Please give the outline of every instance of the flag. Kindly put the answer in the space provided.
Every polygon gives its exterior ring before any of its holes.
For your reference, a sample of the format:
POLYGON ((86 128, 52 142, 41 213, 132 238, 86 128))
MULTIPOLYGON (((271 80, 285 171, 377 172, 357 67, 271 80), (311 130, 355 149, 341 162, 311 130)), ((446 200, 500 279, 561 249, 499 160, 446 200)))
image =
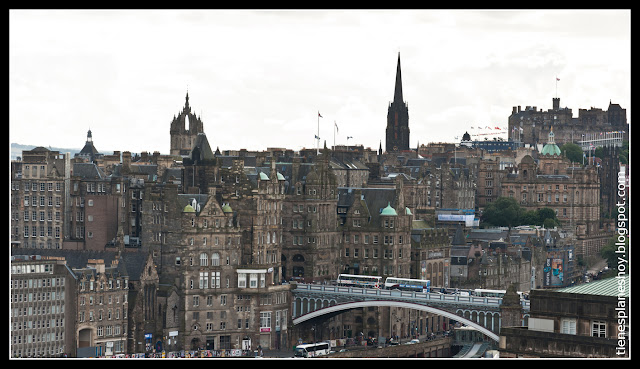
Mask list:
POLYGON ((339 132, 339 129, 336 122, 334 120, 334 124, 337 132, 339 132))
POLYGON ((314 135, 315 140, 316 139, 320 139, 320 137, 316 135, 314 135))
POLYGON ((502 130, 498 127, 495 127, 495 129, 500 130, 502 130))
POLYGON ((556 77, 556 80, 559 81, 560 81, 560 79, 556 77))
POLYGON ((322 119, 322 115, 318 112, 318 117, 321 117, 322 119))

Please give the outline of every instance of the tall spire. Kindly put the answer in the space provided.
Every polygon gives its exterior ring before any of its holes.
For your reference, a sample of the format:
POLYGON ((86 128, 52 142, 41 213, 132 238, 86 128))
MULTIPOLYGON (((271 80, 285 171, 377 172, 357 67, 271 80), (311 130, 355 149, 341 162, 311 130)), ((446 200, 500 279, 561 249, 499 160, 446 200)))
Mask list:
POLYGON ((401 103, 403 102, 402 86, 401 75, 400 54, 399 52, 398 54, 398 58, 397 69, 395 86, 394 99, 394 103, 398 102, 401 103))
POLYGON ((189 112, 190 112, 189 102, 188 89, 186 95, 186 100, 185 104, 184 111, 189 112))

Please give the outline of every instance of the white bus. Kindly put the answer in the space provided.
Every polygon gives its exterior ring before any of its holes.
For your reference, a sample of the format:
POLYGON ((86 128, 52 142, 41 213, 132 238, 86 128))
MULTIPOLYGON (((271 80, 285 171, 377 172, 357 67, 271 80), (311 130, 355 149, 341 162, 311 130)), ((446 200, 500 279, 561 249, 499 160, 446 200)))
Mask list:
POLYGON ((319 343, 296 345, 294 353, 294 357, 306 357, 304 358, 320 356, 329 354, 330 350, 330 346, 329 342, 317 342, 319 343))
POLYGON ((403 278, 387 277, 384 285, 385 289, 397 289, 409 291, 424 292, 429 292, 430 286, 430 280, 412 279, 403 278))
MULTIPOLYGON (((506 291, 507 290, 501 290, 481 289, 475 289, 473 292, 474 296, 485 297, 496 297, 501 298, 505 295, 506 291)), ((528 300, 528 294, 520 291, 517 291, 517 295, 518 294, 520 299, 523 299, 528 300)))
POLYGON ((380 288, 382 284, 382 277, 374 276, 360 275, 340 274, 336 280, 336 284, 340 286, 358 287, 373 288, 380 288))
POLYGON ((499 297, 499 298, 503 297, 506 292, 506 290, 501 290, 481 289, 476 289, 473 291, 474 295, 474 296, 483 297, 499 297))

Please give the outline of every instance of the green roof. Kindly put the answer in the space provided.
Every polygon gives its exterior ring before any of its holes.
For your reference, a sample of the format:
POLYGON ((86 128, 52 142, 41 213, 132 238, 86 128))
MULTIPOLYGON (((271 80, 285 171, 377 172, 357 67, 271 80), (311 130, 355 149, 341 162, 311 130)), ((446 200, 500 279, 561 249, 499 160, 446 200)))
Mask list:
POLYGON ((548 143, 546 144, 545 144, 542 150, 541 155, 547 155, 551 156, 555 155, 560 156, 561 154, 561 150, 556 143, 548 143))
POLYGON ((226 204, 222 206, 222 211, 225 213, 229 212, 233 212, 231 207, 227 204, 226 204))
POLYGON ((541 155, 547 155, 551 156, 555 155, 560 156, 561 154, 561 149, 555 143, 555 142, 553 130, 552 127, 549 133, 549 138, 548 142, 544 146, 542 150, 541 155))
POLYGON ((630 281, 629 276, 627 275, 620 278, 616 277, 604 279, 569 287, 558 289, 557 292, 582 294, 608 296, 620 296, 629 297, 630 281))
POLYGON ((183 212, 194 212, 195 214, 195 209, 190 205, 186 205, 184 209, 183 208, 183 212))
POLYGON ((397 213, 395 209, 390 206, 390 203, 388 203, 388 206, 382 210, 381 214, 379 215, 388 216, 397 216, 397 213))
POLYGON ((260 180, 269 180, 268 176, 263 172, 260 172, 260 176, 259 174, 260 180))

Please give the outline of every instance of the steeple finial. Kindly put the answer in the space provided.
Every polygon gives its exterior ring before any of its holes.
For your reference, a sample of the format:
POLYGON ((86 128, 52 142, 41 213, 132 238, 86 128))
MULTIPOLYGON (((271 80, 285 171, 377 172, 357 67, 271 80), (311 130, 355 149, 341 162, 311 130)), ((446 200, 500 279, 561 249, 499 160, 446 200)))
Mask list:
POLYGON ((394 103, 398 102, 401 103, 403 102, 402 86, 401 75, 400 53, 401 52, 398 52, 398 58, 397 69, 395 85, 394 99, 394 103))

